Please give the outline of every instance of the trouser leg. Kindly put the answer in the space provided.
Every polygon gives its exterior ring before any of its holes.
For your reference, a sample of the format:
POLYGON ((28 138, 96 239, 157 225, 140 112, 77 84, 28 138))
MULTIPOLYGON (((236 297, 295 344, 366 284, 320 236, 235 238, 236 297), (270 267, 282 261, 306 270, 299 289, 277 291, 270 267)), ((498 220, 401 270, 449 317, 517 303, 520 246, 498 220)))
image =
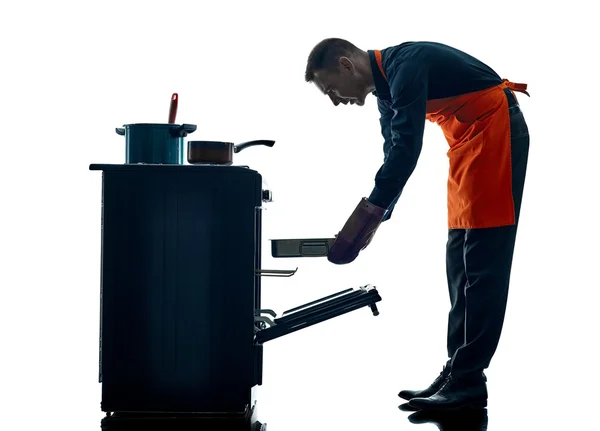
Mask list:
POLYGON ((448 234, 448 238, 446 248, 446 271, 451 307, 448 316, 447 339, 447 346, 448 358, 452 358, 457 349, 464 343, 465 300, 464 291, 467 282, 467 278, 463 256, 464 245, 466 229, 451 229, 448 234))

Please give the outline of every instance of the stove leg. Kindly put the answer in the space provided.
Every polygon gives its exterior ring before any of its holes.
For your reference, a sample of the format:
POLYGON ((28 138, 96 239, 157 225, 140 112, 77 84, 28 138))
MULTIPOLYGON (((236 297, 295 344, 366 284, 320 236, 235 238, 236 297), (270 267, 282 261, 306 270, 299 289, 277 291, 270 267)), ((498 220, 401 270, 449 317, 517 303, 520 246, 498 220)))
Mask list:
POLYGON ((244 413, 201 414, 169 413, 145 413, 123 412, 107 412, 101 423, 101 431, 108 431, 231 431, 266 431, 266 424, 257 420, 255 405, 244 413))

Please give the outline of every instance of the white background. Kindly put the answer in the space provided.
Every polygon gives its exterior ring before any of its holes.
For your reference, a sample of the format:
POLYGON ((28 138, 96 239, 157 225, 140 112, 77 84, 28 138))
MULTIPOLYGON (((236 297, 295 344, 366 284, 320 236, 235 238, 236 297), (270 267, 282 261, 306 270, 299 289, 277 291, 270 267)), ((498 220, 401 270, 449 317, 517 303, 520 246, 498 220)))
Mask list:
POLYGON ((314 45, 325 37, 345 37, 364 49, 380 49, 409 40, 432 40, 450 44, 483 60, 506 79, 528 83, 531 98, 518 94, 531 132, 531 151, 504 332, 488 373, 490 430, 591 429, 598 385, 598 268, 600 261, 597 101, 599 96, 597 56, 598 24, 590 2, 486 2, 352 2, 222 1, 217 2, 149 1, 96 2, 38 1, 3 2, 0 10, 2 165, 0 172, 2 207, 0 214, 0 429, 15 431, 59 427, 63 430, 100 429, 100 385, 97 381, 98 361, 101 173, 87 170, 90 163, 124 163, 124 139, 113 130, 129 122, 166 122, 171 93, 179 92, 178 122, 196 123, 199 129, 189 138, 234 141, 276 139, 274 148, 256 147, 235 155, 235 164, 247 164, 261 173, 276 197, 264 215, 264 269, 300 269, 292 279, 264 279, 263 305, 278 312, 343 289, 370 283, 377 286, 383 298, 377 319, 366 308, 265 344, 264 381, 258 396, 259 417, 271 431, 358 429, 396 430, 414 427, 398 409, 400 388, 425 388, 439 372, 446 358, 446 321, 449 304, 445 275, 447 145, 438 127, 427 123, 422 156, 390 221, 385 223, 368 249, 350 266, 335 266, 322 259, 277 260, 270 257, 269 238, 332 236, 339 231, 361 197, 368 195, 383 157, 375 97, 368 98, 365 107, 334 107, 315 87, 304 82, 305 59, 314 45))

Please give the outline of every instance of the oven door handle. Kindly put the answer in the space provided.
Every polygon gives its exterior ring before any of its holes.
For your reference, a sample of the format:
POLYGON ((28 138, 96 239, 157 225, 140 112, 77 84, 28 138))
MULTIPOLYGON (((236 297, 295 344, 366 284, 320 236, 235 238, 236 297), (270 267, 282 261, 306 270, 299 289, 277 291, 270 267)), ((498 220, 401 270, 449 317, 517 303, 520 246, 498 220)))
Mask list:
POLYGON ((297 272, 298 268, 294 269, 296 270, 257 270, 256 269, 255 274, 261 276, 286 277, 291 277, 297 272))

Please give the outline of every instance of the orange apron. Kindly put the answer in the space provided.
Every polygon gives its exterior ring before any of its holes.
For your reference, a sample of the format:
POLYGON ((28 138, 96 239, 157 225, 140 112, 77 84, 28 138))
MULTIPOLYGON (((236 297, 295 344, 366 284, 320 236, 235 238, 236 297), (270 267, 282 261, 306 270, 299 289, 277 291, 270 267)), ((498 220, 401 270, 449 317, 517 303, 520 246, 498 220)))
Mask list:
MULTIPOLYGON (((447 185, 448 229, 463 229, 496 227, 515 224, 514 204, 512 190, 512 172, 510 118, 507 99, 503 89, 522 92, 528 95, 526 84, 516 84, 504 79, 502 83, 490 88, 453 97, 428 101, 426 119, 440 125, 450 147, 447 153, 449 160, 449 173, 447 185)), ((384 77, 380 53, 376 52, 376 60, 384 77)))

